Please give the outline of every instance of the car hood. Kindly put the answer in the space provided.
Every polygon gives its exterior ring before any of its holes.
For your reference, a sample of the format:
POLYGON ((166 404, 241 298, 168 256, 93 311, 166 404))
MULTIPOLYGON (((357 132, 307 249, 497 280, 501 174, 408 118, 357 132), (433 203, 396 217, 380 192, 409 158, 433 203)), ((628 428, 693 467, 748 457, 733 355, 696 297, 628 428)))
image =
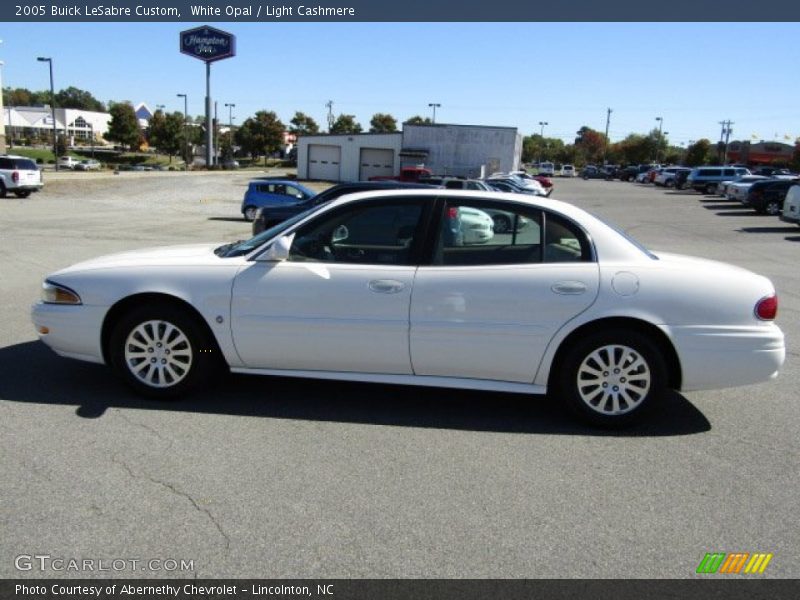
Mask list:
POLYGON ((91 270, 127 267, 132 268, 150 266, 206 266, 223 264, 230 259, 222 259, 216 256, 213 250, 221 244, 193 244, 187 245, 157 247, 108 255, 74 264, 53 274, 53 276, 91 270))

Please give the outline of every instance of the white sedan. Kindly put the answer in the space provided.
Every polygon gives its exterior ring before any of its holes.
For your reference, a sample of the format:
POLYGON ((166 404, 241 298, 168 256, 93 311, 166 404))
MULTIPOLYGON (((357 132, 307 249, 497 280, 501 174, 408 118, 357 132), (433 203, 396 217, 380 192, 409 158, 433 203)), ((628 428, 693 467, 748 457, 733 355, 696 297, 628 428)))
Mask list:
POLYGON ((701 259, 650 251, 596 217, 566 203, 515 194, 437 190, 398 190, 353 194, 303 213, 242 243, 169 247, 122 253, 84 262, 49 275, 43 285, 43 298, 32 307, 32 319, 41 339, 60 355, 109 365, 138 392, 155 397, 175 396, 201 386, 219 366, 241 373, 364 381, 539 394, 550 392, 582 417, 601 426, 623 426, 642 416, 666 388, 688 391, 753 384, 775 377, 785 358, 784 336, 774 322, 778 300, 770 280, 737 267, 701 259), (454 231, 453 220, 468 212, 488 214, 495 210, 529 221, 529 226, 472 242, 454 231))

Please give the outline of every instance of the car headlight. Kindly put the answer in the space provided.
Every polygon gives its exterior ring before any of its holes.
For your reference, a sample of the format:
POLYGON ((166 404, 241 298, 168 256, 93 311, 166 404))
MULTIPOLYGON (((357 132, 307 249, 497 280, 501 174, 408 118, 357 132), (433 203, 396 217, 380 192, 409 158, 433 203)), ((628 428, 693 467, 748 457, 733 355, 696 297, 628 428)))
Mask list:
POLYGON ((55 304, 67 304, 78 305, 83 303, 77 293, 64 286, 59 285, 49 281, 45 281, 42 285, 42 292, 41 296, 44 303, 55 304))

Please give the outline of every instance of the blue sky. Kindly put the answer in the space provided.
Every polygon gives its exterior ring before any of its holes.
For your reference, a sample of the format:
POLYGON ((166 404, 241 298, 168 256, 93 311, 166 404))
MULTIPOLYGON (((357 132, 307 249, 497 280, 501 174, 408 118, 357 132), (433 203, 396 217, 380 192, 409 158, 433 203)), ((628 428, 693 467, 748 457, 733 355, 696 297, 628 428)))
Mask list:
MULTIPOLYGON (((800 79, 796 76, 799 23, 683 24, 679 23, 270 23, 211 23, 237 36, 237 56, 212 65, 212 97, 219 102, 220 120, 228 121, 224 103, 236 103, 234 124, 261 109, 273 110, 287 123, 298 109, 325 125, 325 101, 334 100, 334 113, 354 114, 366 129, 374 112, 389 112, 400 121, 415 114, 430 116, 429 102, 438 102, 437 122, 516 126, 524 135, 539 131, 538 121, 548 121, 544 134, 570 141, 582 124, 603 131, 607 106, 612 108, 610 135, 613 142, 632 132, 644 133, 657 126, 656 117, 661 116, 672 143, 679 144, 704 137, 719 140, 721 119, 733 120, 733 139, 779 139, 800 137, 800 79)), ((56 90, 72 85, 92 92, 100 100, 130 100, 182 111, 184 102, 175 94, 188 93, 190 114, 202 114, 205 91, 204 64, 178 52, 178 32, 200 24, 172 23, 4 23, 0 31, 3 86, 45 89, 49 86, 46 64, 36 62, 36 56, 53 56, 56 90)))

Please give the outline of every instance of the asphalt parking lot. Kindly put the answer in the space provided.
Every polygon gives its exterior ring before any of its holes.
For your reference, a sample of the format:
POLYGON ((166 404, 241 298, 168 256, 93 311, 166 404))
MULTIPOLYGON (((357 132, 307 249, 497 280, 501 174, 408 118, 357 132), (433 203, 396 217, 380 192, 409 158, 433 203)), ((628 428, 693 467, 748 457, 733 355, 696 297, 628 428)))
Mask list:
POLYGON ((44 275, 78 260, 144 246, 244 238, 250 230, 238 212, 248 173, 127 173, 120 175, 71 174, 48 177, 46 190, 27 199, 0 199, 0 256, 3 306, 0 316, 0 484, 2 488, 0 577, 109 576, 420 578, 691 577, 706 552, 773 552, 765 577, 800 577, 798 359, 800 352, 800 229, 716 198, 619 182, 558 180, 554 195, 614 221, 649 247, 727 261, 771 277, 780 295, 779 323, 788 339, 787 363, 778 379, 750 388, 670 395, 646 424, 615 434, 577 425, 554 401, 508 394, 237 376, 193 398, 173 403, 146 402, 131 393, 105 368, 58 357, 37 341, 28 315, 44 275), (192 572, 125 570, 117 573, 18 571, 14 557, 34 554, 63 558, 192 560, 192 572))

